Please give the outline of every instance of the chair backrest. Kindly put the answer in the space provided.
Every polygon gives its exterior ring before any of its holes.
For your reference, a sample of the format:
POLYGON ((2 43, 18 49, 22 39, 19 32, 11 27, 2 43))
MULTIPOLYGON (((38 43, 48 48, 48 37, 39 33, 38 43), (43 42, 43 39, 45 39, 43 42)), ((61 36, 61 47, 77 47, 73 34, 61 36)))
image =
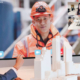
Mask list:
POLYGON ((68 12, 70 12, 70 9, 68 7, 68 12))

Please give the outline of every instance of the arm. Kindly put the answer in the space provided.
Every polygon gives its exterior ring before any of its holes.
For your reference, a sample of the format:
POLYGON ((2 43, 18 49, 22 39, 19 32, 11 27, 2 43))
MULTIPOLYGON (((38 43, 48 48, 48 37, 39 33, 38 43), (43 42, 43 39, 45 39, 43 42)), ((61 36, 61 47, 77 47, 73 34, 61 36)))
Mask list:
POLYGON ((13 69, 11 69, 3 75, 0 74, 0 80, 12 80, 16 78, 17 78, 17 76, 13 69))
POLYGON ((17 78, 17 74, 16 73, 17 71, 22 65, 24 61, 23 61, 23 59, 21 55, 18 55, 17 59, 16 59, 16 62, 15 65, 13 66, 14 69, 11 69, 7 72, 4 75, 0 74, 0 80, 13 80, 13 79, 17 78), (16 70, 16 72, 15 71, 16 70), (15 70, 14 69, 15 69, 15 70))

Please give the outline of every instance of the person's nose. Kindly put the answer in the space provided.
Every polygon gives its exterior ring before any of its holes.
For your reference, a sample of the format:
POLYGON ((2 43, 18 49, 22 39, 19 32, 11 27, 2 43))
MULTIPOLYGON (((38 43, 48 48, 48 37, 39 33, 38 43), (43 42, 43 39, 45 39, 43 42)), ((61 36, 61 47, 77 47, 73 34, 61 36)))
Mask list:
POLYGON ((42 26, 43 24, 44 26, 45 22, 42 18, 41 23, 42 26))

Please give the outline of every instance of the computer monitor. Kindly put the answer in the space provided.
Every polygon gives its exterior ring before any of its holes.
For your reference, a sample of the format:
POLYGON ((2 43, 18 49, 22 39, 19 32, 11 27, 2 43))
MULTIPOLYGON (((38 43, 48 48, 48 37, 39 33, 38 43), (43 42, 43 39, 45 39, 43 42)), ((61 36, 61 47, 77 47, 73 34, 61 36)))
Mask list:
MULTIPOLYGON (((1 16, 0 21, 0 27, 1 25, 0 30, 1 34, 0 37, 0 51, 2 51, 0 54, 1 57, 1 53, 5 52, 3 53, 5 53, 9 52, 8 53, 4 58, 0 58, 0 63, 3 65, 0 65, 1 66, 9 66, 7 65, 11 66, 10 65, 12 66, 15 61, 15 58, 12 58, 13 53, 14 49, 14 48, 15 47, 11 46, 13 42, 14 45, 15 44, 17 43, 14 43, 15 40, 18 40, 16 42, 20 40, 22 38, 18 36, 20 36, 21 35, 22 37, 21 33, 21 26, 22 28, 21 19, 21 15, 20 11, 19 11, 15 13, 14 13, 12 4, 8 2, 2 2, 4 3, 0 3, 0 11, 1 13, 0 18, 1 16), (10 45, 11 47, 12 48, 10 51, 10 47, 9 49, 10 45), (10 64, 4 64, 8 62, 10 64)), ((36 57, 28 57, 24 58, 25 62, 24 65, 33 65, 34 61, 34 58, 36 57)), ((77 57, 80 57, 78 56, 73 56, 75 63, 77 61, 77 57)), ((58 19, 56 21, 60 22, 58 20, 58 19)), ((61 24, 60 28, 62 26, 61 24)), ((65 17, 64 15, 63 18, 65 17)))

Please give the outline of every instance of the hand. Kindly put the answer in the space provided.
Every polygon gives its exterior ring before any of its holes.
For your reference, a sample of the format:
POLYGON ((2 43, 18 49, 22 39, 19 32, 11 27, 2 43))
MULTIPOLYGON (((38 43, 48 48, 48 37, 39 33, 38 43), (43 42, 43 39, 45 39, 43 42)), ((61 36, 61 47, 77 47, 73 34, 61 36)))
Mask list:
POLYGON ((24 61, 22 57, 22 55, 18 55, 18 57, 17 57, 15 65, 13 67, 17 70, 23 65, 24 61))

